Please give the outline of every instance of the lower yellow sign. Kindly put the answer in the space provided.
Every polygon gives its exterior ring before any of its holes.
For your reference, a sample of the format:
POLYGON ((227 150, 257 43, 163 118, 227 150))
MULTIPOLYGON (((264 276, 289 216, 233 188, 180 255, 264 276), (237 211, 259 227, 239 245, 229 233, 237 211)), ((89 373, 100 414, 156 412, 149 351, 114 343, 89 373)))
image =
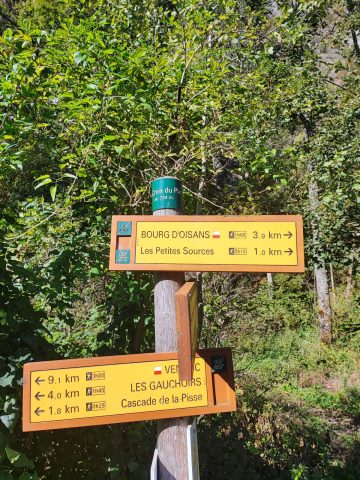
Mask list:
POLYGON ((147 354, 116 357, 104 357, 97 359, 84 359, 34 363, 26 364, 24 368, 24 406, 23 427, 24 431, 119 422, 187 415, 183 410, 206 409, 216 404, 212 395, 214 373, 206 357, 198 356, 195 361, 193 378, 189 381, 179 381, 178 362, 174 354, 147 354), (167 412, 176 413, 170 416, 167 412))
POLYGON ((149 362, 114 365, 106 365, 101 368, 97 367, 83 367, 53 370, 31 372, 31 384, 32 404, 35 408, 31 408, 31 422, 41 422, 53 420, 59 420, 119 414, 172 409, 207 405, 207 390, 204 359, 198 358, 195 365, 195 376, 192 381, 179 382, 177 361, 171 360, 160 362, 149 362))

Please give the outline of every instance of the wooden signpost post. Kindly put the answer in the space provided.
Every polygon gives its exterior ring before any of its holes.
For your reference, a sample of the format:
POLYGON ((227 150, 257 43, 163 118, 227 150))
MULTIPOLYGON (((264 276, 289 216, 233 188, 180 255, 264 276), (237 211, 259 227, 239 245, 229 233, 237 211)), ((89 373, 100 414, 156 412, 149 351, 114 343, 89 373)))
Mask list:
POLYGON ((197 438, 197 422, 195 418, 193 423, 188 426, 187 435, 188 459, 188 470, 189 474, 188 479, 191 480, 200 480, 199 465, 198 447, 197 438))
MULTIPOLYGON (((154 303, 155 317, 155 348, 156 352, 176 351, 178 346, 177 341, 175 295, 184 283, 184 273, 165 269, 159 269, 155 275, 154 303)), ((188 479, 187 446, 187 427, 192 421, 191 417, 185 417, 174 419, 166 419, 158 421, 157 450, 158 455, 157 468, 159 480, 188 479)), ((152 206, 154 216, 148 218, 156 219, 167 218, 170 214, 175 217, 181 213, 182 203, 182 185, 176 178, 163 177, 153 181, 151 186, 152 190, 152 206)), ((111 257, 112 242, 109 250, 111 257)))

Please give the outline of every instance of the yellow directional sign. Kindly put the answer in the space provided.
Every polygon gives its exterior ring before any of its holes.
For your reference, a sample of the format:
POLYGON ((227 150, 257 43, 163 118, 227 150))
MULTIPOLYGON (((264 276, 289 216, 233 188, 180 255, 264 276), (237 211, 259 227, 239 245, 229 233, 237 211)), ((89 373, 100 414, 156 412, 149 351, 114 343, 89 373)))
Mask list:
POLYGON ((259 216, 225 217, 203 216, 199 217, 189 216, 158 217, 130 216, 113 216, 110 269, 117 270, 173 270, 196 271, 268 271, 300 272, 304 270, 302 221, 301 216, 259 216))
POLYGON ((205 357, 198 356, 195 361, 194 374, 192 381, 179 381, 178 362, 175 358, 176 354, 171 354, 148 354, 48 362, 42 362, 26 364, 24 368, 24 412, 23 423, 24 431, 58 428, 159 418, 165 418, 185 415, 184 410, 206 413, 208 408, 214 407, 212 392, 213 375, 205 357))
POLYGON ((202 406, 207 404, 207 394, 205 372, 205 363, 203 359, 198 359, 196 363, 196 377, 191 385, 178 381, 177 362, 173 360, 158 362, 134 363, 118 365, 108 365, 101 367, 83 367, 45 371, 39 371, 31 373, 31 391, 34 392, 31 413, 31 422, 72 419, 126 413, 135 413, 147 411, 166 410, 181 406, 183 408, 195 406, 202 406))
POLYGON ((296 244, 296 226, 294 222, 273 222, 270 226, 264 223, 244 222, 240 225, 234 222, 221 223, 215 222, 190 223, 156 222, 138 222, 137 227, 136 248, 135 259, 136 263, 172 263, 176 264, 191 263, 211 263, 232 265, 236 264, 271 265, 297 265, 296 244))

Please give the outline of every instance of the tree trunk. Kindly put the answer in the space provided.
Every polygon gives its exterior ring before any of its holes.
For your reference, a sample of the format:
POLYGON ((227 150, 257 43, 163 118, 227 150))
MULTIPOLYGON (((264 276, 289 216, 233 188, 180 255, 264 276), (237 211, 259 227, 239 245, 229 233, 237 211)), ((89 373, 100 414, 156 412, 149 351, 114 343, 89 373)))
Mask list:
POLYGON ((355 54, 359 57, 360 57, 360 49, 357 37, 356 31, 352 29, 351 31, 353 42, 355 54))
POLYGON ((349 264, 346 282, 345 299, 348 306, 350 304, 351 296, 353 285, 353 278, 354 260, 354 256, 352 256, 350 266, 349 264))
MULTIPOLYGON (((353 42, 354 50, 356 56, 360 57, 360 49, 357 37, 357 34, 356 29, 352 28, 350 29, 353 42)), ((356 6, 356 2, 353 0, 347 0, 347 6, 349 14, 356 14, 355 10, 356 6)))
POLYGON ((272 273, 267 273, 267 279, 268 289, 268 293, 270 300, 273 296, 273 277, 272 273))
POLYGON ((326 270, 325 265, 322 266, 316 266, 315 270, 316 288, 318 300, 318 312, 319 332, 319 336, 322 343, 330 344, 332 339, 331 311, 327 274, 326 270))
POLYGON ((333 299, 333 308, 336 309, 336 297, 335 284, 333 268, 332 263, 330 263, 330 271, 331 287, 333 299))
MULTIPOLYGON (((308 163, 309 183, 308 189, 309 197, 311 223, 313 240, 313 251, 317 298, 318 300, 318 312, 319 334, 320 341, 327 344, 331 344, 332 338, 331 310, 328 284, 328 279, 324 260, 322 256, 322 246, 320 242, 319 202, 319 192, 317 180, 315 174, 315 161, 311 158, 308 163)), ((299 117, 306 131, 308 142, 314 133, 312 120, 300 112, 299 117)))
MULTIPOLYGON (((203 276, 202 272, 197 272, 196 275, 197 284, 198 312, 198 344, 200 343, 202 328, 203 328, 204 316, 203 288, 203 276)), ((198 194, 196 208, 196 215, 202 215, 203 197, 203 193, 205 188, 206 172, 206 158, 205 145, 203 141, 202 143, 201 174, 199 182, 198 190, 198 194)), ((202 121, 203 129, 206 125, 206 116, 203 114, 202 121)))
POLYGON ((324 260, 321 257, 321 247, 319 243, 320 239, 319 230, 319 199, 318 186, 314 174, 314 166, 311 160, 308 165, 308 169, 310 174, 309 189, 309 198, 311 218, 312 231, 314 247, 314 255, 316 287, 318 302, 318 313, 319 333, 320 341, 326 344, 330 344, 332 340, 331 312, 330 299, 328 284, 328 278, 324 260))

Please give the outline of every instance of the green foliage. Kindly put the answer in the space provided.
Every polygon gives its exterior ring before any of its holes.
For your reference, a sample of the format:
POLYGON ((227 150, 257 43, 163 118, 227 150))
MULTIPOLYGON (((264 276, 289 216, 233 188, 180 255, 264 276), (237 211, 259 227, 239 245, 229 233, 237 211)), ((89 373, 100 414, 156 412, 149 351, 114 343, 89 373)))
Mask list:
POLYGON ((358 290, 356 289, 348 300, 345 297, 345 293, 344 289, 341 285, 332 292, 332 307, 334 314, 334 333, 339 341, 344 345, 348 345, 353 350, 359 352, 360 350, 360 313, 359 309, 360 299, 358 290))
POLYGON ((303 388, 291 385, 284 385, 284 391, 297 394, 295 395, 302 399, 311 407, 320 407, 321 409, 336 410, 342 413, 352 415, 357 415, 360 410, 360 390, 355 387, 348 389, 345 388, 344 391, 334 393, 330 392, 322 385, 316 385, 303 388))
MULTIPOLYGON (((44 314, 42 310, 35 308, 31 298, 38 285, 38 280, 31 272, 27 272, 23 265, 11 256, 11 250, 7 254, 4 240, 0 240, 0 311, 1 315, 0 330, 0 459, 10 478, 16 478, 9 473, 22 474, 22 478, 37 478, 33 461, 28 458, 23 452, 17 450, 23 448, 20 433, 19 421, 21 410, 22 365, 28 361, 54 358, 51 347, 45 340, 45 330, 41 323, 44 314)), ((4 238, 8 223, 5 218, 0 224, 1 237, 4 238)))
MULTIPOLYGON (((107 475, 114 480, 147 478, 155 434, 153 426, 131 425, 25 435, 20 432, 21 368, 25 361, 154 350, 151 275, 109 273, 107 266, 111 214, 150 214, 149 181, 159 175, 175 175, 184 181, 186 213, 304 213, 308 267, 323 259, 342 269, 359 253, 359 97, 359 68, 355 50, 349 51, 349 33, 358 31, 358 9, 341 0, 279 1, 275 12, 273 2, 200 1, 57 1, 37 0, 20 2, 15 24, 8 20, 0 38, 0 205, 3 219, 0 224, 0 478, 69 478, 69 457, 74 478, 96 479, 107 475), (320 193, 316 216, 308 203, 307 186, 315 178, 320 193), (337 59, 329 62, 323 51, 337 51, 337 59), (311 235, 314 216, 320 231, 316 238, 311 235), (330 16, 336 27, 326 31, 330 16)), ((250 276, 208 274, 204 280, 205 311, 203 345, 227 344, 234 347, 238 378, 243 379, 240 414, 203 421, 203 447, 203 478, 304 478, 350 478, 356 444, 353 434, 340 455, 327 437, 326 428, 308 408, 332 409, 356 418, 358 394, 350 379, 357 365, 359 309, 357 288, 351 301, 336 302, 336 348, 319 348, 315 333, 311 271, 305 276, 276 275, 270 288, 259 274, 250 276), (322 383, 336 374, 344 381, 339 392, 330 393, 322 383), (286 406, 290 396, 295 412, 292 418, 286 406), (300 432, 304 432, 306 448, 297 443, 300 432), (310 384, 316 372, 319 385, 310 384), (331 465, 331 454, 339 464, 331 465)))
MULTIPOLYGON (((206 338, 209 346, 217 342, 231 346, 234 353, 239 412, 229 417, 220 416, 210 421, 207 417, 201 420, 200 445, 203 445, 200 460, 205 478, 221 478, 288 479, 296 478, 311 479, 357 479, 360 473, 358 468, 359 438, 357 425, 360 412, 360 380, 359 376, 360 360, 358 353, 340 340, 336 345, 328 346, 319 344, 312 305, 312 283, 303 284, 303 277, 275 274, 271 288, 259 277, 232 276, 228 281, 214 282, 214 277, 209 279, 207 304, 214 296, 214 302, 205 311, 206 338), (228 317, 223 323, 218 318, 228 317), (216 462, 216 458, 221 458, 221 462, 216 462), (222 294, 222 287, 227 293, 222 294)), ((343 294, 342 290, 337 293, 338 302, 343 294)))

